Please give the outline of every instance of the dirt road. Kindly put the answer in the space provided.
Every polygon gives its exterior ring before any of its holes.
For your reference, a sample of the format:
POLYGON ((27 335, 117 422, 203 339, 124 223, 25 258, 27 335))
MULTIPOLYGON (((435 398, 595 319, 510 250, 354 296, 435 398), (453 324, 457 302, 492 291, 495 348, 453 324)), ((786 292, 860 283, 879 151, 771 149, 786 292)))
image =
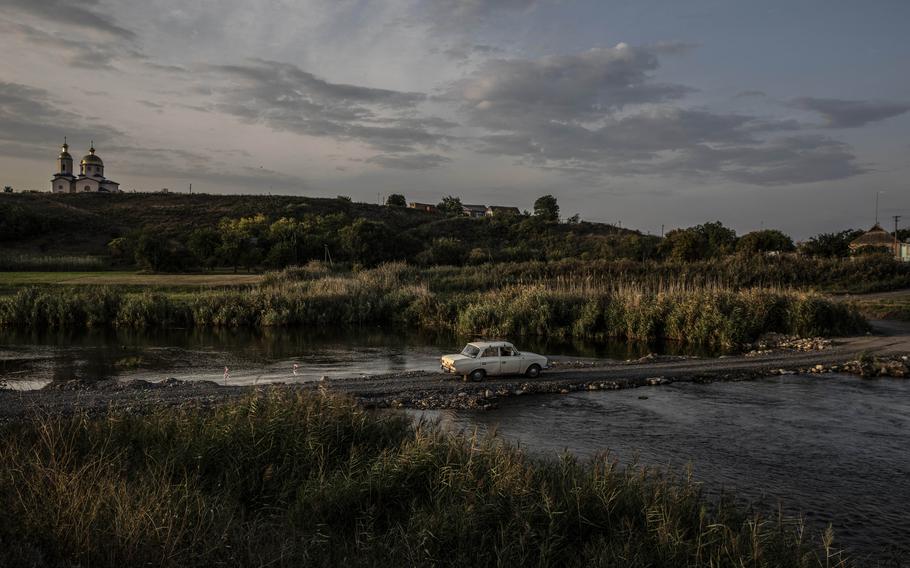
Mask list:
MULTIPOLYGON (((580 390, 603 390, 657 385, 682 381, 742 380, 778 373, 806 372, 820 365, 827 367, 842 364, 865 352, 881 355, 910 355, 910 322, 879 321, 872 322, 874 334, 837 339, 829 349, 807 352, 779 351, 750 357, 745 355, 714 358, 651 358, 630 362, 607 360, 568 361, 563 358, 555 359, 553 368, 535 380, 518 377, 491 378, 480 382, 467 383, 456 377, 439 373, 414 372, 281 385, 276 388, 306 391, 325 389, 355 396, 368 407, 463 408, 495 408, 497 401, 505 397, 544 393, 562 393, 580 390)), ((146 412, 150 407, 188 405, 208 406, 249 394, 254 387, 223 387, 210 382, 184 382, 170 380, 162 383, 135 382, 131 383, 108 382, 91 385, 66 385, 35 391, 0 391, 0 420, 16 419, 36 412, 57 415, 80 411, 105 412, 111 408, 125 411, 146 412)))

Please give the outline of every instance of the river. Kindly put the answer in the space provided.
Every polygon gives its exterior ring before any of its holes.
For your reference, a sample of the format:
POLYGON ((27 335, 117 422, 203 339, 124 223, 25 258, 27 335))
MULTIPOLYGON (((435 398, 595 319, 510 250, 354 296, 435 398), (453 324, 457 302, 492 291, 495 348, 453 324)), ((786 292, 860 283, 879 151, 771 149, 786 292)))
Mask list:
MULTIPOLYGON (((832 523, 839 543, 858 555, 881 560, 910 556, 910 381, 897 379, 866 380, 840 375, 770 377, 759 381, 704 384, 678 383, 661 387, 507 399, 493 412, 441 411, 417 413, 453 429, 491 431, 538 456, 552 456, 567 450, 583 459, 604 451, 622 462, 682 470, 688 466, 710 495, 726 489, 770 512, 779 504, 787 514, 804 515, 810 528, 817 531, 832 523)), ((412 334, 374 328, 334 335, 317 330, 184 330, 19 334, 8 332, 0 336, 0 381, 19 389, 39 388, 52 380, 87 379, 206 379, 236 385, 435 369, 441 352, 460 350, 467 338, 412 334)), ((634 359, 650 352, 686 353, 679 345, 522 341, 518 347, 553 356, 634 359)))
POLYGON ((808 527, 817 531, 832 523, 838 543, 869 562, 890 562, 910 556, 910 379, 863 380, 851 375, 822 375, 777 377, 754 381, 704 384, 676 383, 669 386, 508 399, 495 412, 429 411, 418 414, 458 430, 492 432, 538 456, 554 456, 566 450, 583 459, 604 451, 624 464, 633 463, 682 471, 691 466, 694 477, 713 496, 725 489, 771 513, 779 505, 788 515, 804 515, 808 527))
MULTIPOLYGON (((365 328, 335 332, 316 329, 267 328, 263 330, 219 329, 111 330, 30 333, 0 332, 0 380, 16 390, 40 388, 54 380, 142 379, 156 381, 171 377, 183 380, 211 380, 230 385, 316 380, 323 376, 331 378, 351 377, 408 371, 438 369, 440 354, 460 351, 469 338, 443 334, 423 334, 376 328, 365 328)), ((649 353, 713 355, 711 350, 688 348, 672 343, 646 344, 642 343, 569 341, 529 339, 517 344, 519 348, 552 356, 627 359, 640 357, 649 353)))

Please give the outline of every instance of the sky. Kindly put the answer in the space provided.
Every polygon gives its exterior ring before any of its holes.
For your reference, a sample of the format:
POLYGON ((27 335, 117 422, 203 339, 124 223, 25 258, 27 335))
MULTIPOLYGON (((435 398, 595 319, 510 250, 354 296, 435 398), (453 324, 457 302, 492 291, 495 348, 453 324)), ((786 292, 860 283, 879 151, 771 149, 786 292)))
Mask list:
POLYGON ((556 195, 563 214, 653 232, 718 220, 742 233, 776 227, 801 240, 819 232, 872 226, 878 192, 882 224, 901 214, 910 225, 910 33, 910 3, 905 0, 622 0, 81 0, 0 0, 0 184, 47 191, 64 135, 77 161, 93 140, 107 175, 125 190, 159 190, 258 194, 343 195, 374 204, 390 193, 403 193, 409 201, 436 203, 450 193, 469 203, 531 207, 541 194, 556 195))

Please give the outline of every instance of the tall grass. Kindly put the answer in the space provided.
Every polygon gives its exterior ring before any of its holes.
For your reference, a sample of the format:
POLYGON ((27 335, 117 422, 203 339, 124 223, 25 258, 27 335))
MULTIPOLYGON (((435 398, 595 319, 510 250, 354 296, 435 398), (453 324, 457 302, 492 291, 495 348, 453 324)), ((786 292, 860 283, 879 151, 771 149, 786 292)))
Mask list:
POLYGON ((109 265, 106 257, 86 255, 44 255, 26 254, 8 255, 0 254, 0 271, 33 271, 56 272, 79 271, 99 271, 107 269, 109 265))
POLYGON ((622 282, 656 289, 670 286, 746 288, 763 287, 810 289, 835 292, 870 292, 910 287, 910 264, 882 256, 826 259, 784 255, 775 257, 757 256, 731 256, 719 259, 692 262, 609 260, 565 260, 549 262, 517 262, 465 267, 442 266, 427 269, 423 274, 431 289, 437 292, 453 292, 495 289, 515 285, 524 285, 561 280, 574 282, 583 281, 598 284, 622 282))
POLYGON ((153 566, 336 566, 735 566, 804 567, 849 565, 790 519, 766 518, 734 505, 731 499, 709 502, 690 478, 653 470, 621 467, 604 456, 582 464, 569 456, 556 461, 535 461, 495 439, 448 434, 433 425, 409 423, 402 415, 368 413, 347 399, 326 395, 294 395, 276 389, 208 412, 162 410, 147 416, 111 415, 101 419, 41 417, 32 422, 3 426, 0 437, 0 544, 10 565, 153 566))
POLYGON ((600 338, 610 337, 646 340, 665 338, 704 344, 733 346, 756 339, 760 334, 771 331, 798 335, 841 335, 864 330, 864 322, 850 306, 832 302, 817 294, 781 289, 734 289, 719 285, 609 281, 589 277, 571 278, 564 276, 484 290, 464 292, 433 292, 433 276, 402 264, 387 264, 375 269, 356 272, 335 272, 318 265, 270 275, 261 286, 169 296, 152 292, 129 294, 106 288, 28 288, 0 301, 0 325, 25 329, 97 327, 212 326, 244 327, 393 325, 489 336, 550 336, 600 338))

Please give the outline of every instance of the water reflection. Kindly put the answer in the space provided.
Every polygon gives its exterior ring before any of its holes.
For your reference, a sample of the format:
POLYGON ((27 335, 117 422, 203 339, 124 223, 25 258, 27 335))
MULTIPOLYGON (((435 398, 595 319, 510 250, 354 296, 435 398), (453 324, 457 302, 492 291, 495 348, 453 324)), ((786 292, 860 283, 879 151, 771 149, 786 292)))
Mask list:
MULTIPOLYGON (((469 338, 446 334, 415 333, 381 328, 363 328, 342 330, 300 328, 230 329, 193 329, 156 330, 96 330, 72 332, 23 333, 10 331, 0 334, 0 378, 17 388, 36 388, 53 380, 60 381, 75 379, 99 380, 112 378, 157 380, 172 377, 188 380, 204 379, 233 384, 246 384, 262 382, 315 380, 322 376, 331 377, 437 369, 439 354, 460 350, 469 338), (225 381, 224 367, 230 370, 225 381)), ((713 355, 712 351, 696 350, 671 343, 655 344, 524 338, 515 340, 519 348, 553 356, 590 357, 621 359, 638 358, 650 352, 713 355)))

